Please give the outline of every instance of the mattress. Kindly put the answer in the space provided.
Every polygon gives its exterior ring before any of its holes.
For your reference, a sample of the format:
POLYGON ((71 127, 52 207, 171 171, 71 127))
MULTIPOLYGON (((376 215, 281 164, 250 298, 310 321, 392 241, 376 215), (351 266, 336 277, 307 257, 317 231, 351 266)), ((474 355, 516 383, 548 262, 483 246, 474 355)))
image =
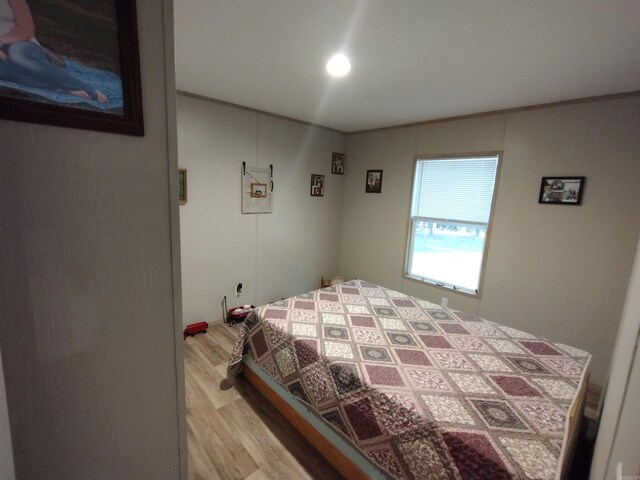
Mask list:
POLYGON ((440 306, 358 279, 256 308, 244 321, 228 367, 235 375, 242 369, 242 355, 246 352, 267 374, 308 406, 309 410, 368 458, 377 468, 390 478, 559 479, 571 446, 572 428, 587 376, 590 355, 584 351, 440 306))

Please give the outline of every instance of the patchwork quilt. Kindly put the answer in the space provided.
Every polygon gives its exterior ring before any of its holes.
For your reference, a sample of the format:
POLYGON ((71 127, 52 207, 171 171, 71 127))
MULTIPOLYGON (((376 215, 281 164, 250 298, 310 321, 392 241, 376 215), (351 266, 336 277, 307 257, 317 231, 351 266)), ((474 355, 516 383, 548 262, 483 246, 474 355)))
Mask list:
POLYGON ((401 479, 555 479, 561 467, 570 408, 585 378, 591 356, 584 351, 440 306, 361 280, 354 280, 256 308, 244 321, 229 364, 231 374, 240 373, 243 353, 248 352, 262 369, 308 405, 390 477, 401 479))

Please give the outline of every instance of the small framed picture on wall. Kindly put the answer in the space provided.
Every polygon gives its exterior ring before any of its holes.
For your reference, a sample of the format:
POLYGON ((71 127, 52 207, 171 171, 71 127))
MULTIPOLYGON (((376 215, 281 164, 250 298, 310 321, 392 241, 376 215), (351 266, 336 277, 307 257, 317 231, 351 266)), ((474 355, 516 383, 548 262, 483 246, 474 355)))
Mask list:
POLYGON ((187 202, 187 169, 179 169, 178 173, 179 185, 179 205, 185 205, 187 202))
POLYGON ((324 175, 312 174, 311 177, 311 187, 310 196, 317 196, 321 197, 324 196, 324 183, 325 177, 324 175))
POLYGON ((331 172, 332 174, 343 175, 344 171, 345 155, 341 153, 333 152, 332 157, 332 163, 331 172))
POLYGON ((251 183, 251 189, 250 196, 254 198, 264 198, 268 195, 266 193, 267 191, 267 184, 261 183, 251 183))
POLYGON ((367 170, 365 191, 368 193, 381 193, 382 185, 383 170, 367 170))
POLYGON ((585 181, 585 176, 577 176, 575 177, 543 177, 541 183, 539 198, 539 204, 546 204, 581 205, 585 181))

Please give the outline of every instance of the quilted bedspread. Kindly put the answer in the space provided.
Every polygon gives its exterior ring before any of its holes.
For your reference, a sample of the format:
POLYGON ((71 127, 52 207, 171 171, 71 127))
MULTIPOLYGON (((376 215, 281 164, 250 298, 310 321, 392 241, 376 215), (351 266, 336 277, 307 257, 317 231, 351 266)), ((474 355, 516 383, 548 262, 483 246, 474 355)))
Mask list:
POLYGON ((401 479, 554 479, 560 470, 570 407, 586 375, 590 354, 464 313, 450 310, 359 279, 256 308, 245 320, 229 364, 230 373, 238 374, 245 350, 273 378, 306 403, 389 476, 401 479))

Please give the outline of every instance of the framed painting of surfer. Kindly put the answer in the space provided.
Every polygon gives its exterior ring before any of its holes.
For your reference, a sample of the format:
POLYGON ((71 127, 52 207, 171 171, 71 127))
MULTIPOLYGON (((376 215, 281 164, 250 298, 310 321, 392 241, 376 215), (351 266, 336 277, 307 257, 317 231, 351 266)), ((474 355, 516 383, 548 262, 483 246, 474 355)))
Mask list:
POLYGON ((144 136, 135 0, 0 0, 0 118, 68 127, 144 136))

